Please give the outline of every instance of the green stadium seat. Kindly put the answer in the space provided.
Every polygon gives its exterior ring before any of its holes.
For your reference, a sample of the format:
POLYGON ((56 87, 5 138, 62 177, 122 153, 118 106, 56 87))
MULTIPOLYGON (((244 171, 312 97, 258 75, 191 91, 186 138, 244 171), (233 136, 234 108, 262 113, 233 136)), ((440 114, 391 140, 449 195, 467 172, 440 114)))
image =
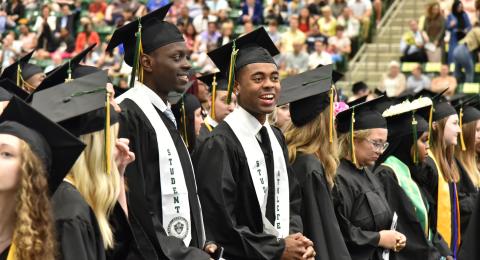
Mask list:
POLYGON ((460 93, 473 94, 475 94, 480 93, 480 83, 464 83, 459 86, 460 88, 460 93))
POLYGON ((418 63, 414 62, 403 62, 401 65, 401 70, 402 72, 406 72, 408 73, 412 71, 413 69, 418 63))
POLYGON ((441 64, 440 62, 427 62, 425 65, 425 69, 424 69, 426 73, 436 73, 440 72, 441 64))

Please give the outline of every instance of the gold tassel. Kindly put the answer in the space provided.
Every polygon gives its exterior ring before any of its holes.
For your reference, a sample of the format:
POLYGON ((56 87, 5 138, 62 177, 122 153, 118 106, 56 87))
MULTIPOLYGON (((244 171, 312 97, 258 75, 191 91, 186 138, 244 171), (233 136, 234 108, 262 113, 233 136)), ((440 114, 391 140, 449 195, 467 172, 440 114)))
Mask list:
POLYGON ((413 112, 412 117, 412 128, 413 142, 414 148, 413 161, 416 166, 418 163, 419 157, 418 159, 418 155, 417 138, 418 140, 417 131, 417 125, 418 123, 415 118, 413 112))
POLYGON ((433 107, 433 103, 432 106, 430 108, 428 123, 428 143, 431 144, 430 140, 431 140, 432 123, 433 117, 433 112, 434 108, 433 107))
POLYGON ((354 132, 355 114, 354 109, 353 107, 351 119, 350 134, 351 143, 352 161, 354 165, 357 165, 357 162, 355 152, 354 136, 354 132))
POLYGON ((329 99, 330 97, 330 103, 329 120, 329 142, 332 143, 333 143, 333 126, 334 108, 334 87, 332 86, 330 90, 329 99))
POLYGON ((129 88, 135 87, 134 86, 135 78, 138 74, 138 81, 143 82, 143 70, 140 64, 140 57, 143 52, 142 39, 142 26, 140 18, 138 18, 138 29, 136 34, 135 35, 136 39, 135 50, 133 65, 131 75, 129 86, 129 88))
POLYGON ((216 91, 217 85, 216 78, 216 74, 213 75, 212 87, 212 91, 211 96, 212 96, 211 101, 211 110, 210 114, 211 118, 215 120, 215 109, 216 91))
POLYGON ((106 97, 106 101, 105 108, 106 112, 105 119, 106 119, 105 124, 105 167, 106 171, 110 176, 111 170, 111 135, 110 114, 110 98, 111 94, 107 90, 106 97))
POLYGON ((466 146, 465 146, 463 130, 463 107, 460 108, 460 113, 459 126, 461 131, 460 132, 460 139, 461 149, 462 151, 466 151, 466 146))
POLYGON ((12 238, 12 243, 11 243, 9 251, 7 256, 7 260, 15 260, 16 258, 16 250, 17 252, 16 246, 12 238))
POLYGON ((22 77, 21 75, 22 71, 20 63, 20 61, 17 66, 17 77, 16 82, 17 86, 21 87, 22 89, 23 87, 24 86, 20 84, 23 82, 22 77))
POLYGON ((228 89, 227 104, 230 104, 231 100, 231 96, 233 91, 233 85, 235 81, 235 64, 237 55, 239 50, 236 47, 236 41, 234 40, 233 42, 232 51, 230 59, 229 71, 228 80, 227 91, 228 89))

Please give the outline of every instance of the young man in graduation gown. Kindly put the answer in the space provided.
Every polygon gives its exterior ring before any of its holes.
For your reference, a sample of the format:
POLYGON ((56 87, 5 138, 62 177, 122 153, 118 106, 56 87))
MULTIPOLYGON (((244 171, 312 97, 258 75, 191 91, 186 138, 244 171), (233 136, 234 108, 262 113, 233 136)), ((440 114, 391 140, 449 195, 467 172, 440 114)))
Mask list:
POLYGON ((236 97, 233 93, 231 96, 232 99, 230 103, 227 102, 228 91, 227 90, 227 80, 223 73, 213 73, 197 78, 208 86, 209 86, 211 94, 211 102, 210 113, 205 117, 204 122, 200 130, 200 134, 197 140, 201 143, 208 135, 219 123, 223 122, 224 118, 230 114, 235 108, 237 104, 236 97))
MULTIPOLYGON (((163 20, 171 5, 171 3, 137 20, 117 29, 112 37, 107 52, 122 42, 125 50, 125 62, 133 67, 133 79, 138 71, 140 81, 130 82, 131 89, 118 98, 122 112, 120 123, 120 136, 130 139, 130 146, 136 157, 135 162, 127 167, 126 172, 128 191, 129 219, 138 248, 144 259, 210 259, 209 255, 200 249, 204 248, 205 239, 200 205, 197 195, 194 175, 188 152, 176 128, 176 123, 167 98, 169 91, 179 91, 188 81, 187 71, 191 68, 187 58, 187 49, 182 35, 175 26, 163 20)), ((206 246, 212 251, 214 246, 206 246)))
POLYGON ((286 145, 280 130, 271 127, 266 120, 266 116, 274 110, 280 93, 280 85, 278 69, 272 57, 279 52, 264 29, 260 28, 210 53, 210 57, 221 71, 229 71, 229 90, 235 89, 238 100, 239 107, 225 118, 210 134, 195 153, 194 158, 198 189, 205 221, 207 238, 215 241, 224 247, 224 258, 229 259, 286 259, 313 258, 315 253, 312 247, 312 242, 299 233, 303 230, 299 213, 301 200, 298 185, 287 163, 288 159, 286 145), (229 64, 232 53, 234 64, 229 64))

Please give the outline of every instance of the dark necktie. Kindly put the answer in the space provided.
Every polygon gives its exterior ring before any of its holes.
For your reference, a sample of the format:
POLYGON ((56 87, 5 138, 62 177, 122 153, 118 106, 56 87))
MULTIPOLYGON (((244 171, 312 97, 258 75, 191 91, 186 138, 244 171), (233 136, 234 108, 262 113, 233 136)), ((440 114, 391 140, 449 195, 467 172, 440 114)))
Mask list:
POLYGON ((260 145, 264 154, 265 158, 266 165, 268 177, 268 186, 269 184, 268 190, 266 210, 266 216, 273 226, 275 223, 275 191, 274 168, 273 154, 271 144, 267 129, 264 125, 260 131, 261 140, 260 145))

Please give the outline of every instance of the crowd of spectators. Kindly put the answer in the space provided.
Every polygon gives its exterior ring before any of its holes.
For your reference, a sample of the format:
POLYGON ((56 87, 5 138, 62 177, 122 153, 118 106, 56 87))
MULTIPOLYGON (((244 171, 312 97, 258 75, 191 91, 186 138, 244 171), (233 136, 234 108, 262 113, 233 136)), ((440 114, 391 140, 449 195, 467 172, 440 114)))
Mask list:
MULTIPOLYGON (((338 70, 346 71, 349 58, 353 56, 359 45, 367 39, 370 26, 381 18, 382 4, 380 0, 335 0, 331 2, 324 0, 175 0, 166 19, 177 25, 184 35, 192 63, 197 72, 206 73, 215 70, 215 66, 207 56, 207 52, 229 42, 236 37, 249 32, 260 26, 265 26, 269 34, 281 52, 276 58, 283 76, 299 73, 322 64, 334 64, 338 70)), ((115 28, 126 24, 170 2, 167 0, 45 0, 41 1, 27 0, 2 0, 0 6, 0 31, 1 37, 0 60, 2 67, 6 67, 27 52, 36 49, 33 60, 47 71, 54 68, 92 44, 96 44, 95 49, 87 56, 86 63, 109 71, 110 75, 121 81, 121 85, 125 83, 131 68, 123 63, 122 48, 118 48, 112 53, 105 53, 106 46, 115 28)))

